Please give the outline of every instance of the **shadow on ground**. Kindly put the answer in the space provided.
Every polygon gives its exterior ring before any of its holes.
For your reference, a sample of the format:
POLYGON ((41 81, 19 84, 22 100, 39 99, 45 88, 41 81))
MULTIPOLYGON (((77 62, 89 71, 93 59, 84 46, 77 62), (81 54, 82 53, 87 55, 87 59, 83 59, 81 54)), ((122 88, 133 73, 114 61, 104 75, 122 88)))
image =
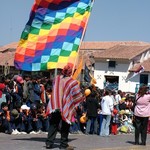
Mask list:
POLYGON ((135 142, 133 141, 127 141, 125 142, 133 145, 135 145, 135 142))

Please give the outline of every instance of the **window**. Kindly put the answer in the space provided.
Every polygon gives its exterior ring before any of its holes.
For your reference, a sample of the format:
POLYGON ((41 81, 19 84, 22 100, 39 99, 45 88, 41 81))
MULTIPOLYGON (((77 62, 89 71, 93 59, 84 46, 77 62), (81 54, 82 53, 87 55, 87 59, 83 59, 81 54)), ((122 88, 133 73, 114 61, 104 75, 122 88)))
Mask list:
POLYGON ((147 85, 148 83, 148 75, 146 74, 141 74, 140 77, 140 84, 144 84, 147 85))
POLYGON ((105 76, 105 80, 106 82, 104 84, 105 89, 114 90, 118 90, 118 88, 119 76, 105 76))
POLYGON ((108 63, 108 67, 115 68, 116 66, 116 61, 109 61, 108 63))

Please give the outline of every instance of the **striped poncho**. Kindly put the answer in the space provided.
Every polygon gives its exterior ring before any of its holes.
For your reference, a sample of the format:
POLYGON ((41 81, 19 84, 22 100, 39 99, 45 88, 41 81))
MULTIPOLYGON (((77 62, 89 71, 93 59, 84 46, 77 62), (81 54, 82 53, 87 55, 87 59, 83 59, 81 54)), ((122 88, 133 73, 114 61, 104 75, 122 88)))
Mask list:
POLYGON ((57 75, 54 81, 54 82, 52 94, 51 98, 48 104, 47 111, 50 115, 53 112, 57 111, 55 110, 60 110, 62 118, 62 119, 68 123, 71 123, 72 116, 74 115, 75 107, 79 105, 80 102, 84 100, 84 97, 80 91, 81 91, 77 81, 73 79, 70 77, 64 77, 61 75, 57 75))

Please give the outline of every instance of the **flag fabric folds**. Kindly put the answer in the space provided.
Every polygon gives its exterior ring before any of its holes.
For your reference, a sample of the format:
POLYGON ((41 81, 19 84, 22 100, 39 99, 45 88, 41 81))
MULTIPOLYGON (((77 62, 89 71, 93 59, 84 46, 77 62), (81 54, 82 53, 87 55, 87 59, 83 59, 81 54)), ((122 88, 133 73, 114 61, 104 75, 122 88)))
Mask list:
POLYGON ((85 65, 84 76, 84 80, 89 83, 91 82, 92 78, 90 74, 90 70, 88 68, 86 64, 85 65))
POLYGON ((30 17, 22 33, 18 46, 16 50, 14 64, 16 68, 20 70, 31 71, 36 71, 52 69, 57 68, 62 68, 66 65, 69 64, 73 65, 77 56, 79 47, 86 27, 92 6, 94 0, 35 0, 35 1, 30 14, 30 17))
POLYGON ((144 66, 140 65, 134 72, 129 73, 129 74, 126 79, 126 82, 130 80, 132 78, 143 72, 144 72, 144 66))
POLYGON ((80 61, 80 62, 77 69, 75 71, 72 77, 72 78, 77 80, 79 76, 81 73, 83 66, 83 57, 80 61))

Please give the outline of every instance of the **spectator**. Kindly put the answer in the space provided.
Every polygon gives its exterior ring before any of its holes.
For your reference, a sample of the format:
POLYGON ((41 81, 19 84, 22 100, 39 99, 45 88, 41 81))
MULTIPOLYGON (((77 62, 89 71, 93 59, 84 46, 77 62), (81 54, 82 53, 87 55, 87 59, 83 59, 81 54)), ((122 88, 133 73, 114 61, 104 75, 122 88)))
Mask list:
POLYGON ((0 83, 0 106, 2 102, 6 102, 6 94, 4 94, 4 90, 6 86, 4 85, 6 84, 0 83))
POLYGON ((91 91, 91 94, 86 97, 86 103, 87 115, 86 115, 88 119, 87 121, 86 128, 86 134, 92 133, 97 134, 97 130, 98 124, 97 125, 98 110, 99 106, 98 101, 95 97, 96 94, 94 90, 91 89, 92 93, 91 91))
POLYGON ((33 77, 32 75, 32 82, 28 84, 28 89, 30 101, 30 102, 29 106, 30 105, 33 103, 40 104, 40 102, 41 98, 40 100, 41 90, 40 85, 37 80, 38 80, 38 78, 35 74, 33 77))
POLYGON ((117 135, 118 131, 117 131, 119 124, 119 115, 118 111, 114 106, 112 117, 111 131, 112 134, 117 135))
POLYGON ((15 91, 15 100, 16 102, 20 102, 23 103, 23 85, 24 81, 22 77, 21 76, 17 76, 16 80, 15 91))
POLYGON ((119 102, 121 99, 122 91, 120 90, 118 90, 117 94, 115 96, 116 109, 119 111, 119 102))
POLYGON ((11 134, 12 132, 12 130, 10 122, 10 113, 8 109, 8 104, 6 102, 2 102, 1 105, 1 112, 0 110, 1 114, 0 112, 1 116, 0 114, 1 122, 1 126, 2 132, 6 133, 7 134, 11 134))
POLYGON ((31 82, 31 76, 28 74, 26 74, 22 77, 24 78, 23 91, 23 103, 28 103, 29 102, 29 98, 30 94, 29 96, 29 91, 28 87, 31 82))
POLYGON ((109 136, 110 132, 109 126, 110 126, 111 117, 113 109, 113 100, 109 94, 110 94, 110 92, 106 90, 105 92, 105 96, 102 98, 101 105, 102 112, 103 118, 101 127, 100 136, 109 136))
POLYGON ((150 94, 146 93, 148 92, 148 87, 144 85, 140 87, 136 97, 136 105, 134 110, 135 120, 135 142, 136 146, 138 143, 139 145, 139 138, 141 134, 141 142, 140 144, 142 145, 146 145, 147 134, 147 130, 148 122, 150 114, 150 94))

